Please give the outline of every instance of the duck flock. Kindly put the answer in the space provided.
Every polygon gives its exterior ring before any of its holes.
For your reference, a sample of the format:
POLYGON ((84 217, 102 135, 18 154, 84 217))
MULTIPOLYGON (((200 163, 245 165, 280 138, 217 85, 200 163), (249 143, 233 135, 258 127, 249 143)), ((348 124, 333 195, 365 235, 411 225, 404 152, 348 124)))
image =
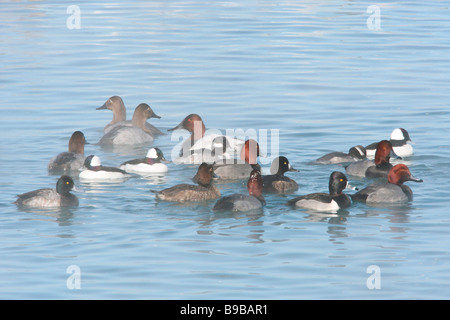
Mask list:
MULTIPOLYGON (((218 134, 206 134, 205 125, 198 114, 189 114, 178 125, 167 131, 186 130, 191 134, 182 144, 177 157, 171 161, 179 165, 198 165, 197 172, 191 181, 161 190, 149 190, 149 194, 154 194, 156 201, 191 202, 214 200, 213 211, 235 211, 244 212, 262 209, 266 204, 264 193, 292 194, 297 192, 299 188, 298 183, 284 174, 295 170, 285 156, 276 157, 272 163, 269 175, 262 175, 258 159, 261 154, 258 143, 254 139, 243 140, 218 134), (215 185, 216 180, 240 180, 247 181, 248 194, 235 193, 223 195, 215 185)), ((404 182, 423 182, 413 176, 405 164, 391 165, 390 158, 403 159, 414 155, 409 134, 404 128, 397 128, 392 132, 389 140, 382 140, 366 146, 356 145, 347 152, 332 152, 313 161, 319 165, 342 164, 345 172, 333 171, 329 178, 328 192, 297 196, 287 201, 286 205, 316 211, 334 212, 350 207, 354 201, 380 205, 404 204, 413 200, 413 192, 404 182), (364 188, 359 191, 348 183, 347 175, 362 178, 375 179, 364 188), (352 194, 343 193, 345 189, 357 190, 352 194)), ((70 138, 67 152, 62 152, 51 159, 48 164, 48 170, 53 174, 61 175, 56 184, 56 189, 48 188, 36 190, 21 194, 14 203, 19 206, 30 207, 55 207, 78 206, 80 200, 70 191, 76 191, 72 176, 77 176, 81 182, 126 180, 133 175, 163 175, 170 174, 163 152, 158 147, 151 147, 144 158, 128 160, 116 167, 103 166, 100 158, 96 155, 85 156, 84 151, 86 140, 82 131, 75 131, 70 138)), ((126 120, 126 110, 122 99, 118 96, 112 96, 97 110, 106 109, 113 111, 113 120, 103 128, 104 134, 97 144, 103 146, 138 145, 151 144, 164 133, 148 122, 149 118, 160 118, 146 103, 139 104, 135 109, 132 120, 126 120)))

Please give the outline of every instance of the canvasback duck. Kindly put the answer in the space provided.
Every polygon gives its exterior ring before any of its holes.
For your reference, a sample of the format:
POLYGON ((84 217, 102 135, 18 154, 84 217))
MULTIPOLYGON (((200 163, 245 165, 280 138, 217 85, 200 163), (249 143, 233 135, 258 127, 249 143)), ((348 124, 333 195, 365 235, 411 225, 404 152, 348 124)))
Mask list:
POLYGON ((389 171, 392 167, 392 164, 389 162, 391 157, 402 159, 393 152, 392 144, 387 140, 381 140, 377 145, 377 149, 376 153, 375 160, 364 160, 355 162, 345 167, 347 174, 360 177, 374 178, 387 177, 389 171))
POLYGON ((298 208, 309 209, 316 211, 338 212, 338 210, 348 208, 351 204, 351 200, 349 196, 342 191, 345 189, 350 189, 355 190, 357 189, 349 185, 347 177, 341 172, 335 171, 330 175, 329 182, 329 193, 314 193, 297 197, 288 201, 287 205, 293 206, 298 208))
POLYGON ((366 159, 366 150, 362 145, 358 145, 349 149, 349 153, 339 152, 332 152, 325 155, 315 160, 315 162, 319 164, 337 164, 354 162, 366 159))
POLYGON ((261 174, 259 170, 253 170, 251 173, 247 183, 248 194, 239 194, 237 193, 222 197, 215 204, 212 211, 222 211, 243 212, 261 209, 266 203, 264 198, 262 194, 263 184, 261 174))
POLYGON ((388 176, 388 182, 383 182, 373 183, 361 190, 351 196, 354 201, 358 201, 375 204, 378 203, 403 204, 413 200, 413 193, 411 189, 402 183, 409 181, 418 182, 423 182, 423 180, 414 177, 407 166, 403 164, 398 164, 391 169, 388 176))
MULTIPOLYGON (((216 149, 213 144, 216 144, 217 138, 223 136, 222 134, 212 133, 214 134, 207 134, 206 127, 201 117, 197 114, 189 114, 175 127, 167 131, 173 131, 183 129, 188 131, 191 135, 181 144, 181 148, 179 153, 180 161, 183 161, 183 158, 199 152, 199 150, 206 149, 216 149)), ((237 150, 240 150, 244 142, 241 140, 236 138, 226 137, 228 145, 228 148, 223 150, 234 156, 237 150)))
POLYGON ((142 103, 136 107, 133 115, 132 122, 131 120, 132 126, 119 124, 115 126, 102 137, 98 144, 101 145, 126 145, 150 143, 153 142, 154 138, 152 134, 146 128, 145 124, 147 119, 154 117, 159 118, 159 116, 155 115, 153 111, 148 104, 142 103))
POLYGON ((298 170, 292 167, 287 158, 283 156, 275 158, 272 162, 270 170, 271 175, 266 175, 262 176, 263 186, 263 191, 268 192, 284 193, 288 192, 292 192, 298 190, 298 184, 292 179, 283 174, 289 171, 292 172, 298 172, 298 170))
POLYGON ((59 207, 78 206, 79 202, 77 197, 69 192, 74 189, 74 183, 71 177, 66 175, 62 175, 58 180, 56 184, 56 189, 47 188, 43 189, 34 190, 17 196, 19 198, 13 203, 19 206, 30 207, 37 207, 41 208, 48 207, 59 207))
POLYGON ((198 185, 186 184, 179 184, 169 188, 159 191, 150 190, 155 193, 156 199, 160 200, 177 202, 198 201, 202 201, 214 199, 220 197, 220 192, 213 184, 213 179, 214 173, 212 165, 203 162, 199 167, 196 174, 193 179, 198 185))
POLYGON ((131 176, 126 172, 118 168, 114 167, 103 166, 99 157, 94 155, 89 155, 85 160, 84 166, 85 170, 81 171, 79 175, 80 180, 85 181, 114 181, 123 180, 128 178, 131 176))
POLYGON ((233 179, 245 179, 249 177, 250 173, 254 170, 261 170, 260 166, 257 162, 257 157, 260 156, 260 150, 259 145, 254 139, 249 139, 245 141, 240 152, 240 159, 228 159, 217 162, 214 165, 214 171, 218 179, 224 180, 233 179))
MULTIPOLYGON (((133 126, 132 121, 126 119, 126 109, 123 101, 121 97, 117 96, 111 96, 101 107, 95 108, 98 110, 102 110, 107 109, 113 111, 113 118, 111 122, 104 127, 104 132, 105 134, 112 130, 115 126, 133 126)), ((165 134, 151 124, 145 121, 145 131, 149 133, 154 136, 157 135, 163 135, 165 134)), ((160 117, 155 114, 152 116, 159 119, 160 117)))
POLYGON ((145 174, 152 174, 156 173, 159 174, 168 172, 168 166, 162 162, 168 162, 164 157, 163 152, 158 148, 151 148, 147 153, 146 157, 141 159, 136 159, 127 161, 121 164, 118 168, 130 173, 145 174))
MULTIPOLYGON (((408 132, 403 128, 397 128, 392 131, 389 142, 390 141, 393 147, 394 153, 400 157, 405 158, 403 157, 408 157, 412 156, 414 152, 412 146, 408 142, 412 142, 408 132)), ((377 142, 376 142, 366 146, 367 157, 372 160, 375 156, 377 146, 377 142)))
POLYGON ((70 171, 74 171, 78 170, 83 166, 84 160, 84 154, 85 144, 87 144, 84 134, 80 131, 75 131, 72 135, 69 141, 68 146, 68 152, 63 152, 52 158, 48 164, 48 170, 53 173, 59 172, 70 171))

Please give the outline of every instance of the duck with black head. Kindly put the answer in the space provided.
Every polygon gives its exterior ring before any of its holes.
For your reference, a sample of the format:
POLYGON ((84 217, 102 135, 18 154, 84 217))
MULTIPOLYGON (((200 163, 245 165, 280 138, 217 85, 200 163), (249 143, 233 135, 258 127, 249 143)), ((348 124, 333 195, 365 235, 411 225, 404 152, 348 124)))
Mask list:
POLYGON ((79 177, 81 181, 88 182, 96 182, 100 181, 105 182, 114 182, 126 179, 132 176, 125 171, 118 168, 109 166, 103 166, 99 157, 95 155, 89 155, 85 160, 84 167, 85 169, 80 172, 79 177))
POLYGON ((292 167, 288 159, 284 155, 276 158, 272 161, 271 170, 270 168, 271 174, 262 176, 263 186, 263 192, 287 193, 296 191, 299 187, 296 181, 284 175, 287 172, 298 172, 298 170, 292 167))

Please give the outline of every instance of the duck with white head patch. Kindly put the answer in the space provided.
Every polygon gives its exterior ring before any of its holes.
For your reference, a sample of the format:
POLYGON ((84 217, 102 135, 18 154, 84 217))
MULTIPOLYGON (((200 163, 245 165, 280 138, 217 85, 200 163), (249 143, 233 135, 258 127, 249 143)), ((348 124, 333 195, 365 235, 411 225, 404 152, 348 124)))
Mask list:
POLYGON ((167 173, 168 169, 167 165, 162 162, 168 162, 164 157, 163 152, 158 148, 151 148, 147 153, 145 158, 130 160, 123 163, 118 168, 130 173, 135 173, 143 175, 148 174, 160 174, 167 173))

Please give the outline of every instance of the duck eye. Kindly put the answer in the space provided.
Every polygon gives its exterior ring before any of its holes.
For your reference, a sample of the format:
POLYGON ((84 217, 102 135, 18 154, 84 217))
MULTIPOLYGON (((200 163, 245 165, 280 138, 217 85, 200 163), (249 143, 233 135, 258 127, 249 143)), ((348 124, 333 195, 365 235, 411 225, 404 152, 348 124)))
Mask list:
POLYGON ((287 162, 284 162, 284 165, 287 165, 287 162))
POLYGON ((70 184, 67 180, 66 184, 69 185, 70 184))
POLYGON ((343 179, 342 178, 338 181, 343 182, 343 179))

